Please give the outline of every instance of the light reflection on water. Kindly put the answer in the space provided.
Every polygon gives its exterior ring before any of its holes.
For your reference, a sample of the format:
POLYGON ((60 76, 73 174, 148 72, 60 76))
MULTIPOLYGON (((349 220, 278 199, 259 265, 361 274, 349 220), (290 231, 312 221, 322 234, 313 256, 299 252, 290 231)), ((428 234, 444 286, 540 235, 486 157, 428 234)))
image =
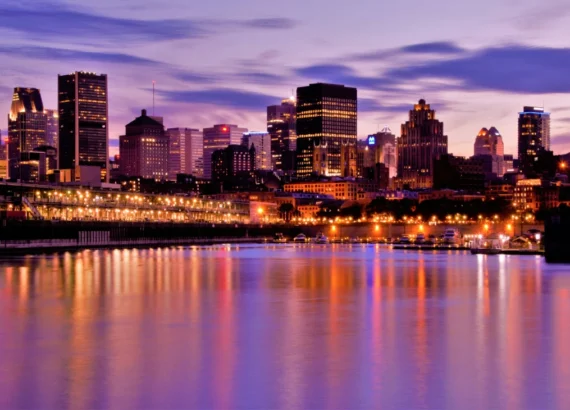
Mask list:
POLYGON ((394 251, 378 246, 294 246, 270 245, 256 246, 85 251, 76 254, 24 257, 0 261, 0 408, 215 408, 328 408, 483 409, 487 408, 528 409, 570 408, 570 268, 546 265, 539 257, 473 256, 465 252, 425 253, 394 251))

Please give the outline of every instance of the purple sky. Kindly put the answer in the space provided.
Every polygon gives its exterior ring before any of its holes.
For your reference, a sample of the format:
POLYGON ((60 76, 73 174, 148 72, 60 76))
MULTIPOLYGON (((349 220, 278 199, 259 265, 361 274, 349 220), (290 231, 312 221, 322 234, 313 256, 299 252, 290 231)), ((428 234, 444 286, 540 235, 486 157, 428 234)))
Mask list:
MULTIPOLYGON (((359 88, 359 138, 388 125, 397 133, 413 103, 422 98, 433 104, 449 138, 452 153, 471 156, 475 137, 481 127, 496 126, 503 134, 507 152, 515 153, 517 114, 524 105, 544 105, 552 114, 553 149, 558 153, 570 151, 570 74, 570 50, 567 46, 567 27, 570 22, 570 4, 565 0, 548 0, 540 4, 532 0, 482 0, 467 3, 455 0, 376 2, 359 3, 335 0, 272 2, 257 0, 100 0, 93 2, 62 0, 0 0, 0 96, 6 114, 9 110, 13 86, 40 87, 45 107, 57 108, 57 75, 80 70, 109 74, 112 152, 116 152, 117 140, 125 125, 146 108, 152 111, 152 80, 157 80, 156 115, 164 116, 166 126, 201 128, 226 121, 255 130, 265 129, 265 107, 289 96, 294 88, 317 81, 335 82, 359 88)), ((7 123, 0 123, 4 136, 7 123)))

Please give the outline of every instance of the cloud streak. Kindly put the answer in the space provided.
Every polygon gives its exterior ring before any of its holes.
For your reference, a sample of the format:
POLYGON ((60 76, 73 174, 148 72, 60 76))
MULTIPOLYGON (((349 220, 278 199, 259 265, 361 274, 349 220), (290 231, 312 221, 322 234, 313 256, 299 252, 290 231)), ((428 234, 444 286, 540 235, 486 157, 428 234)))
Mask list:
POLYGON ((0 46, 0 54, 7 55, 13 57, 20 57, 48 61, 94 61, 98 62, 122 64, 151 65, 158 66, 163 64, 153 60, 120 53, 94 52, 57 48, 36 46, 24 47, 14 47, 0 46))
POLYGON ((141 43, 147 41, 156 41, 190 39, 199 39, 231 29, 249 29, 282 30, 290 29, 298 25, 295 20, 284 18, 271 18, 240 20, 223 20, 155 19, 141 20, 100 15, 54 4, 49 7, 44 6, 36 7, 25 7, 5 5, 0 7, 0 27, 22 33, 32 39, 43 40, 55 39, 69 42, 85 39, 91 42, 102 41, 115 43, 141 43))
POLYGON ((281 99, 275 96, 259 93, 233 89, 227 88, 213 88, 215 89, 192 91, 158 91, 158 94, 171 102, 186 103, 207 104, 245 110, 260 110, 264 111, 267 106, 278 103, 281 99))
POLYGON ((482 49, 464 56, 420 64, 394 68, 387 71, 385 77, 401 82, 408 81, 415 81, 432 78, 445 79, 460 83, 449 88, 468 91, 486 91, 491 90, 512 93, 545 94, 570 92, 570 81, 567 68, 570 64, 570 49, 563 48, 532 47, 524 45, 506 45, 506 46, 482 49))

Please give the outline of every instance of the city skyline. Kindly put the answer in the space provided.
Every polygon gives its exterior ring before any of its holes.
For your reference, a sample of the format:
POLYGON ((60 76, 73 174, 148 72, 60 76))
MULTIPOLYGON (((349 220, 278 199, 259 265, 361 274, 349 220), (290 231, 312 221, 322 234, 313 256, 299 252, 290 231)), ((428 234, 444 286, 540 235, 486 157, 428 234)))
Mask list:
MULTIPOLYGON (((144 108, 152 112, 152 80, 156 81, 156 114, 165 117, 165 126, 203 128, 219 123, 235 123, 253 129, 264 129, 266 107, 278 103, 298 87, 321 81, 359 88, 358 138, 362 139, 387 125, 396 131, 405 120, 409 105, 421 98, 429 100, 445 124, 451 152, 468 156, 472 149, 472 137, 486 124, 493 124, 503 133, 506 153, 517 153, 517 114, 524 105, 543 106, 552 114, 552 149, 558 153, 570 152, 570 108, 563 94, 569 90, 565 69, 570 53, 564 46, 562 31, 570 11, 563 2, 555 2, 542 12, 528 0, 517 3, 516 10, 507 2, 493 6, 493 19, 482 15, 481 4, 450 7, 437 3, 421 16, 409 16, 403 4, 372 5, 367 10, 344 6, 326 8, 313 6, 322 14, 322 21, 313 21, 301 5, 293 5, 280 13, 267 11, 259 0, 247 0, 238 4, 224 1, 221 15, 219 5, 206 5, 195 10, 180 0, 139 2, 123 1, 120 5, 108 0, 89 6, 75 6, 65 1, 48 0, 40 3, 8 0, 0 7, 0 53, 4 58, 4 74, 0 95, 7 112, 13 87, 35 87, 41 90, 46 108, 57 104, 56 76, 79 70, 107 73, 109 77, 110 134, 111 154, 117 153, 122 127, 144 108), (389 18, 376 25, 381 16, 406 14, 406 31, 389 18), (485 30, 479 30, 476 38, 462 27, 480 27, 480 21, 485 21, 485 30), (323 29, 338 19, 346 19, 331 33, 323 29), (14 24, 23 16, 36 24, 14 24)), ((0 125, 5 137, 6 125, 0 125)))

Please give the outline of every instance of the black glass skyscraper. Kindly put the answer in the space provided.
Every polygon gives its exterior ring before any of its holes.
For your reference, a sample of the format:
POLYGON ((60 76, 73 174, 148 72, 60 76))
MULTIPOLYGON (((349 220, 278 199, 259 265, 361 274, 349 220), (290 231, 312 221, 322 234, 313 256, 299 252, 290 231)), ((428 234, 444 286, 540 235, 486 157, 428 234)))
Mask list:
POLYGON ((282 101, 281 105, 267 106, 267 130, 271 137, 271 149, 272 165, 274 169, 283 169, 283 156, 287 151, 296 151, 296 107, 294 97, 282 101))
POLYGON ((357 137, 357 88, 351 88, 340 85, 318 83, 297 89, 297 159, 296 168, 298 178, 308 177, 315 170, 314 163, 314 149, 315 145, 321 146, 320 152, 324 154, 323 165, 318 169, 326 169, 326 176, 342 176, 341 155, 341 145, 351 143, 356 145, 357 137))
POLYGON ((108 181, 108 159, 109 155, 108 138, 108 99, 107 76, 83 72, 78 72, 68 75, 59 75, 58 80, 59 142, 59 168, 64 169, 74 169, 78 166, 97 166, 101 168, 101 181, 108 181))
POLYGON ((540 154, 550 150, 550 113, 545 112, 543 108, 525 106, 522 112, 519 113, 518 126, 518 143, 519 169, 528 176, 534 173, 535 164, 540 154))

